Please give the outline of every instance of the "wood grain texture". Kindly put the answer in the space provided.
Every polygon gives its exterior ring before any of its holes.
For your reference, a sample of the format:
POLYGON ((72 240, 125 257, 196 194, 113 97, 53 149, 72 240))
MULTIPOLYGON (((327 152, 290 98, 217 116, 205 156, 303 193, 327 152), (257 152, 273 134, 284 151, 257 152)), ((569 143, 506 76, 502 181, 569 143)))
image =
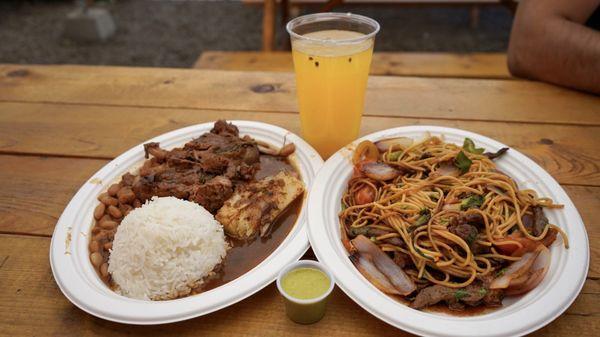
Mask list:
MULTIPOLYGON (((293 73, 247 72, 181 69, 107 67, 73 66, 42 66, 0 65, 0 101, 44 102, 149 107, 284 112, 297 112, 293 73)), ((448 119, 534 122, 588 125, 600 125, 600 97, 590 95, 537 82, 511 80, 439 79, 406 77, 374 76, 369 79, 366 102, 365 114, 375 116, 396 116, 433 119, 437 118, 448 119)))
MULTIPOLYGON (((99 169, 109 161, 103 160, 68 158, 50 158, 31 156, 17 156, 1 155, 0 160, 0 180, 4 183, 0 191, 0 233, 20 234, 30 234, 50 236, 60 215, 71 198, 84 183, 99 169)), ((600 209, 596 206, 600 205, 600 187, 563 185, 579 211, 586 226, 591 246, 592 260, 590 271, 590 277, 600 278, 600 219, 600 209)))
POLYGON ((0 189, 0 233, 18 233, 51 236, 62 212, 79 188, 99 169, 109 161, 105 160, 60 158, 30 156, 0 156, 0 181, 3 185, 0 189))
MULTIPOLYGON (((51 104, 0 103, 0 153, 19 153, 114 158, 131 147, 163 133, 194 124, 213 121, 219 118, 253 120, 274 124, 300 134, 299 116, 291 113, 262 113, 256 112, 142 108, 51 104)), ((597 147, 600 142, 600 127, 590 126, 583 127, 551 124, 521 124, 497 122, 434 120, 386 117, 364 117, 362 125, 361 135, 393 127, 418 124, 448 126, 475 132, 498 140, 525 153, 547 170, 561 183, 596 185, 600 187, 600 152, 597 147)))
MULTIPOLYGON (((372 317, 336 288, 329 301, 327 314, 322 321, 312 325, 301 325, 293 323, 285 317, 283 304, 273 284, 247 299, 215 313, 179 323, 151 326, 137 326, 114 323, 93 317, 72 305, 62 294, 54 282, 48 260, 50 238, 43 238, 0 235, 0 321, 0 336, 83 336, 199 336, 306 336, 409 336, 409 334, 394 328, 372 317)), ((600 281, 588 279, 581 293, 572 306, 560 317, 545 328, 532 335, 539 336, 571 335, 575 326, 580 337, 595 336, 600 326, 599 312, 597 305, 600 295, 600 281)))
MULTIPOLYGON (((498 78, 503 79, 512 78, 507 68, 506 53, 472 53, 468 54, 436 53, 392 52, 375 52, 373 56, 370 71, 370 75, 401 76, 441 77, 478 78, 498 78)), ((294 72, 292 57, 290 52, 222 51, 207 51, 202 53, 196 62, 193 68, 202 69, 248 71, 294 72)))

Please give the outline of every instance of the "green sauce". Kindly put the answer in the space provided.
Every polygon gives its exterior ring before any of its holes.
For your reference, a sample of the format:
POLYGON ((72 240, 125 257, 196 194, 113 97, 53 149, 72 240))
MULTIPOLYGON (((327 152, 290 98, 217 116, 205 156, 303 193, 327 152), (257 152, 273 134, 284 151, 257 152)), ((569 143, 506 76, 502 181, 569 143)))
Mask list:
POLYGON ((330 286, 330 281, 327 275, 318 269, 312 268, 297 268, 287 273, 281 280, 281 285, 284 291, 290 296, 299 299, 304 299, 302 300, 317 298, 326 293, 330 286))

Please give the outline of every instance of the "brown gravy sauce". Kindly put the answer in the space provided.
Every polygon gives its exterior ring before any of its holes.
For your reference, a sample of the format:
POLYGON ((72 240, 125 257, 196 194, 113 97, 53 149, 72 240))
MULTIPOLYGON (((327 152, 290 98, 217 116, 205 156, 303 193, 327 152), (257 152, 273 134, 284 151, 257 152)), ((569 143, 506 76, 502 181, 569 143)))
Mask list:
MULTIPOLYGON (((217 275, 204 283, 202 287, 197 293, 216 288, 229 282, 248 272, 267 258, 271 253, 275 251, 291 231, 295 224, 302 207, 304 196, 301 196, 291 204, 289 208, 278 218, 271 228, 270 234, 263 238, 258 237, 250 241, 234 240, 228 237, 228 240, 232 247, 228 252, 217 275)), ((287 160, 267 155, 260 155, 261 168, 256 175, 256 180, 273 175, 282 170, 291 171, 297 171, 293 165, 287 160)))

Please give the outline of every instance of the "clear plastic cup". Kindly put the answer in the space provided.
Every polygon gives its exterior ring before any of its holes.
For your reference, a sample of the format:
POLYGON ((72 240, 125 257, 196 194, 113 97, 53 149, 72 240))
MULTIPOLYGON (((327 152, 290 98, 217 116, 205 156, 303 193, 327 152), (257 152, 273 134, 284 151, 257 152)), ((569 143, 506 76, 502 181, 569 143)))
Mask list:
POLYGON ((380 28, 379 24, 374 20, 364 16, 347 13, 318 13, 299 17, 290 21, 286 26, 291 38, 292 50, 296 77, 297 91, 301 122, 302 135, 325 159, 329 156, 358 137, 364 105, 364 99, 373 50, 375 36, 380 28))

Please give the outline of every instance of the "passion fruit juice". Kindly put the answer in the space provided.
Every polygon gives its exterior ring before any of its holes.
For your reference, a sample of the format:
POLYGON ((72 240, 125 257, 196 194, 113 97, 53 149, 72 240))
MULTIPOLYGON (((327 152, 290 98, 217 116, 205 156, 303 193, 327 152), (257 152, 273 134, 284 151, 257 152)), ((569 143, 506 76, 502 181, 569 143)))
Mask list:
POLYGON ((359 131, 369 70, 373 51, 373 40, 369 39, 354 43, 343 43, 347 40, 363 37, 363 33, 341 30, 325 30, 302 35, 311 39, 292 41, 292 51, 295 70, 302 131, 303 136, 325 159, 339 149, 357 138, 359 131), (324 43, 317 42, 324 41, 330 42, 340 41, 340 44, 324 43))

